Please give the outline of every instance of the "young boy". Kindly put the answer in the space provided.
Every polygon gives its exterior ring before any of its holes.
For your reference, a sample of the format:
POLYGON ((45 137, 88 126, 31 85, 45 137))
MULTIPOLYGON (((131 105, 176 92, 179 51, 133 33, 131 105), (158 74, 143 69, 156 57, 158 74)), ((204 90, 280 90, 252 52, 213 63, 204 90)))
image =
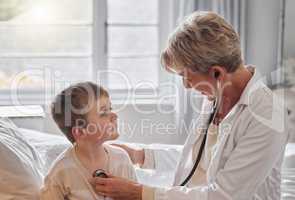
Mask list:
POLYGON ((111 104, 108 92, 104 89, 90 82, 86 82, 71 86, 60 93, 52 104, 52 116, 58 126, 64 134, 73 145, 63 153, 57 159, 45 179, 44 184, 41 190, 41 200, 92 200, 103 199, 105 198, 97 195, 89 182, 95 170, 99 169, 103 170, 108 174, 130 179, 136 181, 135 171, 130 160, 128 155, 125 151, 111 145, 103 144, 107 141, 118 139, 117 124, 117 115, 112 112, 111 104))

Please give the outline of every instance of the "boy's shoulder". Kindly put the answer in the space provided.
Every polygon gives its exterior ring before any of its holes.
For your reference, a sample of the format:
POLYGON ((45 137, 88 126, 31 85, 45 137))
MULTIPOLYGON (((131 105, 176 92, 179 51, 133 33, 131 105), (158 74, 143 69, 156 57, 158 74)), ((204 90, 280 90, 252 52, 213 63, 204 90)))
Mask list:
POLYGON ((57 176, 65 171, 66 171, 74 167, 74 161, 73 163, 72 153, 73 147, 69 147, 57 157, 51 166, 47 175, 48 176, 57 176))

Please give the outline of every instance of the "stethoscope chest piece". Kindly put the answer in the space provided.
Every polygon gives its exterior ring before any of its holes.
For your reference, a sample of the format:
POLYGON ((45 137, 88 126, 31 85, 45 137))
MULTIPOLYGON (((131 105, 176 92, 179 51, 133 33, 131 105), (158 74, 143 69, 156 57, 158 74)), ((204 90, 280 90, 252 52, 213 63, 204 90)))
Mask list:
POLYGON ((92 175, 93 177, 108 178, 108 177, 104 170, 98 169, 99 170, 95 170, 92 175))

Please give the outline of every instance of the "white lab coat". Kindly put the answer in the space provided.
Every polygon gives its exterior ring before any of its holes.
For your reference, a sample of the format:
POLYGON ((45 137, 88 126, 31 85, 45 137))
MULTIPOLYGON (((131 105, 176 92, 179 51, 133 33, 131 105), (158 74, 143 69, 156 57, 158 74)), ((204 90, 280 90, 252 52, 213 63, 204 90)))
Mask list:
MULTIPOLYGON (((240 99, 230 112, 219 125, 219 130, 217 142, 214 148, 211 161, 207 170, 207 182, 201 185, 188 185, 184 187, 179 186, 189 173, 196 158, 192 158, 192 150, 194 145, 200 145, 203 137, 204 130, 197 131, 189 135, 184 146, 176 171, 173 185, 165 188, 156 188, 144 187, 144 192, 152 192, 155 200, 228 200, 232 199, 236 200, 263 199, 280 200, 280 170, 283 157, 288 136, 287 117, 283 103, 259 80, 260 76, 255 72, 242 94, 240 99)), ((146 166, 153 165, 157 168, 161 160, 157 160, 158 154, 163 154, 163 151, 151 150, 146 149, 146 166)), ((209 116, 208 112, 208 100, 203 104, 203 111, 198 122, 199 127, 203 125, 207 126, 209 116)))

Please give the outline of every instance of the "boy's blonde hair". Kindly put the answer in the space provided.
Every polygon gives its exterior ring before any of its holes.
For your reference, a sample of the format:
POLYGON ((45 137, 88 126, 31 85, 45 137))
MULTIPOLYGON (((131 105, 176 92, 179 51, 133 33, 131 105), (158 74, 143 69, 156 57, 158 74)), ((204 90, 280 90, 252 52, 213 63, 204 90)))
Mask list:
POLYGON ((187 17, 177 28, 174 33, 170 35, 167 48, 161 53, 161 62, 166 68, 175 69, 180 69, 184 67, 190 68, 194 71, 202 72, 204 73, 208 72, 210 67, 214 65, 218 65, 224 67, 229 72, 234 72, 242 63, 240 40, 238 35, 235 31, 233 27, 217 14, 212 12, 195 12, 187 17))

